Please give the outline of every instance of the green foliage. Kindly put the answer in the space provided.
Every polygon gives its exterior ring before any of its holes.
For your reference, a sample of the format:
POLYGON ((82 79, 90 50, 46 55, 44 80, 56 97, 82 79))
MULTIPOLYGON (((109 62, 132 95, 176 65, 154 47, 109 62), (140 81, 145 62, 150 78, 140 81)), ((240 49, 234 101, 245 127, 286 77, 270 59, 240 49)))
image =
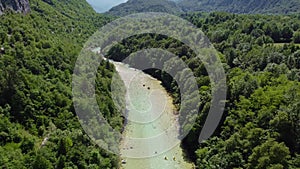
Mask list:
MULTIPOLYGON (((118 168, 118 157, 106 152, 93 143, 83 131, 77 118, 73 107, 71 87, 73 67, 84 42, 96 31, 98 27, 109 21, 111 18, 95 13, 86 1, 78 0, 63 1, 55 0, 32 0, 30 3, 32 11, 27 15, 8 13, 0 16, 0 140, 0 168, 32 168, 36 169, 49 168, 87 168, 94 165, 100 166, 100 168, 118 168), (97 159, 90 160, 92 152, 97 153, 97 159)), ((106 66, 99 66, 99 72, 106 72, 96 79, 101 82, 106 84, 97 90, 102 104, 101 108, 105 117, 110 118, 110 123, 118 130, 122 129, 123 119, 112 102, 109 92, 110 88, 108 84, 115 70, 108 62, 106 66)))
POLYGON ((299 30, 295 32, 293 36, 293 41, 296 43, 300 43, 300 30, 299 30))
POLYGON ((54 168, 49 160, 48 160, 43 156, 39 154, 36 156, 36 157, 32 166, 34 168, 45 169, 49 169, 54 168))
MULTIPOLYGON (((188 157, 195 162, 198 168, 262 168, 297 168, 300 149, 299 134, 299 93, 299 68, 300 48, 298 44, 290 43, 296 36, 296 31, 300 23, 297 15, 282 16, 268 15, 238 15, 221 12, 208 13, 210 14, 195 13, 181 15, 201 28, 211 40, 216 48, 220 53, 220 57, 224 62, 224 66, 227 72, 228 96, 225 109, 225 115, 218 129, 212 138, 199 145, 198 139, 209 110, 211 97, 209 79, 202 63, 196 59, 194 53, 185 45, 173 39, 158 35, 148 34, 131 37, 114 46, 107 54, 111 58, 120 61, 126 58, 130 53, 147 48, 160 48, 165 49, 180 57, 194 72, 197 78, 201 100, 199 104, 200 112, 194 125, 185 122, 186 114, 181 114, 179 121, 181 125, 181 131, 185 131, 191 127, 192 129, 182 143, 182 147, 188 152, 188 157)), ((173 95, 176 106, 190 112, 186 105, 180 105, 180 95, 174 79, 163 72, 156 70, 144 71, 161 80, 166 89, 173 95)), ((160 63, 168 62, 164 66, 169 69, 173 69, 174 61, 164 61, 161 57, 160 63)), ((155 60, 150 56, 148 56, 149 62, 155 60)), ((192 95, 189 100, 193 101, 192 95)), ((130 65, 137 68, 137 65, 130 65)))
POLYGON ((267 141, 261 145, 254 148, 252 154, 249 158, 249 165, 246 167, 249 168, 261 169, 268 168, 276 169, 283 168, 287 168, 287 164, 289 156, 289 149, 282 143, 278 143, 275 141, 269 140, 267 141))
POLYGON ((299 1, 295 0, 279 0, 275 1, 263 0, 257 1, 259 0, 177 0, 179 1, 174 0, 170 1, 166 0, 130 0, 126 2, 112 8, 108 13, 109 14, 120 16, 124 16, 129 14, 141 12, 163 12, 170 13, 197 12, 211 12, 220 11, 241 14, 254 14, 252 13, 261 14, 291 14, 298 13, 300 5, 299 1))
POLYGON ((259 1, 255 0, 181 0, 178 5, 185 11, 200 11, 205 12, 218 11, 222 11, 234 13, 255 13, 282 14, 295 13, 299 12, 299 1, 295 0, 288 0, 290 1, 282 0, 274 1, 263 0, 259 1))
MULTIPOLYGON (((299 33, 300 23, 298 15, 277 16, 273 15, 238 15, 221 12, 207 14, 199 13, 182 14, 182 16, 201 28, 214 44, 227 72, 228 97, 222 122, 212 138, 199 145, 198 138, 210 107, 211 95, 210 81, 204 66, 195 56, 192 50, 177 40, 160 35, 148 34, 131 37, 116 45, 108 53, 108 57, 121 61, 133 52, 147 48, 162 48, 179 56, 195 73, 201 97, 199 105, 200 113, 194 125, 184 121, 188 114, 182 114, 179 120, 182 133, 192 126, 191 131, 183 141, 183 147, 188 151, 188 155, 200 168, 300 168, 300 138, 300 58, 299 33)), ((87 38, 100 26, 113 18, 94 13, 85 1, 77 0, 66 1, 52 0, 31 0, 32 12, 26 16, 8 13, 2 16, 0 22, 0 168, 118 168, 119 158, 96 146, 83 131, 77 118, 72 104, 71 77, 76 58, 87 38)), ((124 106, 124 100, 119 97, 116 105, 112 100, 110 84, 115 71, 113 66, 108 62, 101 62, 96 79, 96 97, 100 110, 114 128, 120 132, 124 126, 120 111, 124 106)), ((175 105, 190 113, 189 105, 180 105, 180 93, 177 83, 165 71, 149 70, 146 72, 159 79, 174 98, 175 105)), ((168 69, 174 69, 174 60, 166 61, 161 57, 159 61, 168 69)), ((290 11, 278 6, 277 12, 290 11)), ((178 77, 185 77, 185 72, 179 72, 178 77)), ((122 86, 119 76, 116 83, 122 86)), ((194 103, 193 94, 188 99, 194 103)), ((125 89, 119 88, 118 92, 123 93, 125 89)), ((152 9, 161 9, 155 5, 152 9)), ((91 124, 98 121, 91 119, 91 124)), ((268 12, 265 7, 262 12, 268 12)), ((149 55, 147 59, 153 59, 149 55)))
POLYGON ((119 16, 125 16, 133 13, 146 12, 162 12, 174 14, 182 11, 181 10, 178 6, 177 6, 175 2, 170 1, 166 0, 147 0, 149 1, 141 0, 129 0, 125 3, 123 3, 110 9, 107 13, 107 14, 119 16))

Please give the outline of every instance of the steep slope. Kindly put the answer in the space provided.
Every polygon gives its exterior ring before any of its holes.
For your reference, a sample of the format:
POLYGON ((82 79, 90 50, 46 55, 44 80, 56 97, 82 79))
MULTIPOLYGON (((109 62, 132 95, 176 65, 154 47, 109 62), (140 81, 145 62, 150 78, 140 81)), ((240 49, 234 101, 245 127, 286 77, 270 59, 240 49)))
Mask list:
MULTIPOLYGON (((70 0, 66 1, 60 0, 30 0, 31 12, 26 15, 8 12, 0 16, 0 143, 0 168, 18 168, 22 169, 31 168, 43 169, 54 168, 117 168, 118 162, 118 157, 108 153, 94 144, 82 129, 74 110, 72 99, 72 72, 77 57, 85 41, 97 30, 98 26, 102 25, 110 19, 98 14, 83 0, 70 0)), ((109 96, 109 83, 114 72, 113 66, 103 62, 99 68, 99 74, 96 81, 101 86, 96 89, 100 109, 111 124, 120 130, 122 126, 122 119, 113 104, 113 100, 109 96)))
POLYGON ((28 0, 0 0, 0 15, 6 10, 10 10, 26 14, 27 13, 30 11, 30 7, 29 2, 28 0))
POLYGON ((168 0, 130 0, 125 3, 119 5, 110 9, 107 13, 112 15, 121 16, 127 15, 132 13, 147 12, 164 12, 174 14, 182 11, 181 10, 179 7, 177 7, 176 3, 168 0))
POLYGON ((273 1, 267 0, 183 0, 178 3, 178 5, 185 11, 203 11, 207 12, 214 11, 222 11, 234 13, 262 13, 283 14, 294 13, 299 12, 300 6, 300 1, 296 0, 271 0, 273 1))

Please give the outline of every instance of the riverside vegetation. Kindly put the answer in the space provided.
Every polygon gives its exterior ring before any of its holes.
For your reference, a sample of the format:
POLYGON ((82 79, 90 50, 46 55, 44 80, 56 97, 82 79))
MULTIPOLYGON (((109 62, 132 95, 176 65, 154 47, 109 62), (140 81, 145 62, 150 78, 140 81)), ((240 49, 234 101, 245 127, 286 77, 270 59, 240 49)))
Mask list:
MULTIPOLYGON (((183 140, 182 145, 190 159, 195 162, 197 168, 232 168, 283 169, 288 168, 295 169, 300 167, 300 60, 300 15, 241 15, 218 12, 211 13, 189 13, 180 15, 201 29, 210 39, 218 51, 227 75, 228 92, 224 116, 218 129, 211 138, 202 144, 198 144, 198 138, 210 106, 210 82, 203 64, 195 58, 194 53, 186 46, 174 39, 158 35, 148 34, 131 37, 116 45, 107 53, 108 57, 115 60, 122 60, 131 53, 146 48, 163 48, 177 55, 188 64, 196 76, 201 95, 200 112, 195 123, 187 137, 183 140)), ((0 164, 2 168, 118 168, 120 159, 115 155, 111 154, 100 148, 92 142, 82 129, 75 113, 72 102, 71 83, 74 64, 84 42, 101 26, 115 18, 106 15, 96 14, 85 1, 77 0, 66 1, 48 0, 30 0, 31 12, 25 16, 8 12, 0 17, 0 66, 0 164)), ((112 76, 115 71, 114 66, 107 62, 103 62, 99 68, 97 79, 97 98, 100 108, 111 125, 120 132, 123 125, 123 119, 120 113, 113 103, 110 94, 110 84, 112 76)), ((166 89, 173 95, 175 105, 180 105, 177 85, 168 74, 155 70, 146 72, 161 80, 166 89)), ((186 124, 182 124, 182 131, 186 124)))

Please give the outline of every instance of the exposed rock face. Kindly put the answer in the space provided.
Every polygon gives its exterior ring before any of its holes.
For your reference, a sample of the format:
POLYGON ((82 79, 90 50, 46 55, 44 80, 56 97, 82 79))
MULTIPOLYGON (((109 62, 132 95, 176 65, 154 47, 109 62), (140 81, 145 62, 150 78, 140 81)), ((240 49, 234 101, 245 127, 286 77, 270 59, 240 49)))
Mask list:
POLYGON ((21 13, 26 14, 31 11, 30 10, 29 0, 0 0, 0 15, 2 15, 5 10, 10 10, 21 13))

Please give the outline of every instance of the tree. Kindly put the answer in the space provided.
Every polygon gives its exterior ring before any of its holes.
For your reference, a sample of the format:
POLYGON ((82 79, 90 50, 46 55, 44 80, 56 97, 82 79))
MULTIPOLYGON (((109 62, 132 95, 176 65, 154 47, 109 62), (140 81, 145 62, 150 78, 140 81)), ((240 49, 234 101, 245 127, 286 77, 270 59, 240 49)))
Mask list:
POLYGON ((34 140, 31 138, 25 137, 22 142, 20 147, 23 153, 27 153, 33 150, 34 146, 34 140))
POLYGON ((59 143, 59 147, 58 152, 59 154, 66 155, 66 154, 73 145, 73 144, 72 140, 68 137, 64 137, 66 138, 62 138, 59 143))
POLYGON ((49 169, 53 168, 53 167, 50 161, 48 160, 40 154, 39 153, 36 157, 34 162, 32 166, 34 167, 32 168, 39 169, 49 169))
POLYGON ((63 155, 61 156, 60 156, 57 163, 57 167, 55 168, 62 169, 66 166, 65 165, 66 157, 63 155))
POLYGON ((252 169, 256 169, 277 168, 286 168, 288 165, 288 161, 290 157, 289 154, 290 154, 289 150, 285 145, 284 143, 279 143, 275 141, 272 138, 261 145, 254 148, 252 153, 248 160, 249 162, 247 166, 247 168, 252 169))
POLYGON ((281 33, 284 40, 284 42, 290 42, 292 37, 293 37, 293 30, 288 26, 286 26, 283 28, 281 33))
POLYGON ((295 32, 293 36, 293 39, 294 43, 300 43, 300 30, 299 30, 295 32))
POLYGON ((270 35, 271 37, 274 41, 275 42, 279 42, 280 41, 281 33, 277 25, 276 24, 274 25, 271 26, 271 30, 270 34, 272 35, 270 35))
MULTIPOLYGON (((5 32, 1 30, 0 31, 0 44, 4 44, 2 43, 7 42, 8 38, 6 32, 5 32)), ((1 46, 0 45, 0 47, 1 47, 1 46)), ((1 52, 1 51, 0 50, 0 52, 1 52)))

